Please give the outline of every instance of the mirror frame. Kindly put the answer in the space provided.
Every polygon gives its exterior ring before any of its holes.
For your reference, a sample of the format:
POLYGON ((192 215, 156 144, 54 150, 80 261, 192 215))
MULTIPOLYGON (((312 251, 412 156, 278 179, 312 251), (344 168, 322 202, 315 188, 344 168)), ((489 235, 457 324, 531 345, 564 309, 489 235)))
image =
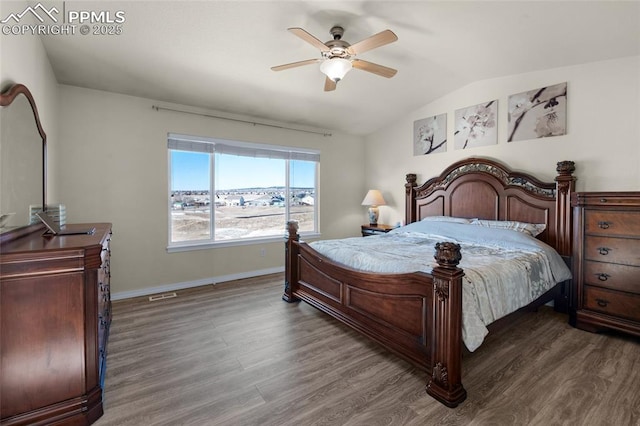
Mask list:
MULTIPOLYGON (((41 123, 38 110, 33 96, 28 88, 22 84, 14 84, 7 91, 0 94, 0 107, 9 107, 19 95, 24 95, 30 104, 36 126, 39 134, 42 140, 42 202, 43 210, 46 210, 46 173, 47 169, 46 152, 46 144, 47 138, 41 123)), ((41 223, 37 223, 15 228, 0 234, 0 243, 4 243, 39 230, 45 226, 41 223)))

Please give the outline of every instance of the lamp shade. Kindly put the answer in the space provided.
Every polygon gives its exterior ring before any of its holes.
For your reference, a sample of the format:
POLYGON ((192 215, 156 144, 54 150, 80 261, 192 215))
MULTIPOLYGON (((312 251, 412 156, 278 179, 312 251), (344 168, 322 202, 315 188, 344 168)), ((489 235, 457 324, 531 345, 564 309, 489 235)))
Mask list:
POLYGON ((362 202, 362 205, 369 206, 378 206, 387 205, 380 191, 373 189, 369 190, 362 202))
POLYGON ((352 69, 352 64, 349 60, 342 58, 333 58, 324 60, 321 64, 320 67, 321 72, 325 74, 328 78, 336 82, 340 81, 345 76, 348 71, 352 69))

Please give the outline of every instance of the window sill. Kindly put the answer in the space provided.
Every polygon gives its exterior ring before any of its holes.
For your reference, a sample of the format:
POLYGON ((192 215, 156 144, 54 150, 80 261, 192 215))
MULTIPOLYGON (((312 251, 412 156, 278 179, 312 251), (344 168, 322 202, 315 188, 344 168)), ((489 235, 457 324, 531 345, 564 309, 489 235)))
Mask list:
MULTIPOLYGON (((231 240, 211 242, 212 241, 200 242, 187 242, 172 244, 167 247, 167 252, 172 253, 199 250, 202 250, 220 248, 249 245, 253 245, 267 243, 275 243, 284 242, 284 236, 271 236, 273 237, 255 238, 244 240, 231 240)), ((322 235, 319 233, 303 233, 299 236, 303 239, 313 239, 318 238, 322 235)))

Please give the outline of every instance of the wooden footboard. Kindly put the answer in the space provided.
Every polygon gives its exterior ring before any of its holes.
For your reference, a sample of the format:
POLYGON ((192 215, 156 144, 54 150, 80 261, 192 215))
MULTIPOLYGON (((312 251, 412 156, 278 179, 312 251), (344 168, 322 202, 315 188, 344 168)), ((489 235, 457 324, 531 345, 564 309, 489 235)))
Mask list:
POLYGON ((462 342, 462 283, 463 271, 457 267, 460 260, 460 246, 452 243, 440 243, 436 245, 436 260, 438 264, 431 273, 389 274, 378 274, 362 272, 341 266, 315 251, 304 242, 299 241, 297 222, 291 221, 287 225, 285 289, 283 299, 290 303, 303 300, 378 342, 390 350, 428 371, 432 375, 426 388, 428 394, 449 407, 455 407, 466 398, 466 392, 461 382, 462 342))

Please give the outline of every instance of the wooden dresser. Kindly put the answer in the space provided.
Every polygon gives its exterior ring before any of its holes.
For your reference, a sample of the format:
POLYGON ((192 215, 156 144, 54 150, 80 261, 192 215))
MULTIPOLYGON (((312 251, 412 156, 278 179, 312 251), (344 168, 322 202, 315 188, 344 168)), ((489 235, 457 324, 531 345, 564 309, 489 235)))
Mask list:
MULTIPOLYGON (((0 409, 2 425, 33 424, 91 424, 103 414, 102 399, 102 386, 106 363, 106 350, 111 318, 110 285, 110 250, 111 224, 97 222, 94 235, 43 236, 41 230, 4 243, 0 248, 0 409)), ((67 225, 71 229, 85 225, 67 225)))
POLYGON ((570 321, 572 325, 582 329, 595 332, 606 329, 613 329, 640 336, 640 192, 587 192, 574 194, 573 203, 574 227, 574 261, 573 268, 574 280, 570 321))

